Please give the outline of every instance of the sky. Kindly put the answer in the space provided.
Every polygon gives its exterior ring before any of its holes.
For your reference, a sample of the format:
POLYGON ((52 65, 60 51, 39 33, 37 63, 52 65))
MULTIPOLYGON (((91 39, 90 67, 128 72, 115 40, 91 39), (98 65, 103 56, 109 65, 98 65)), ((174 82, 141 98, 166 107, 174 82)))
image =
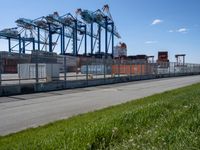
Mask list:
MULTIPOLYGON (((122 37, 122 39, 116 40, 116 44, 121 41, 126 43, 128 47, 128 54, 133 55, 144 54, 157 56, 157 52, 164 50, 169 52, 170 57, 170 61, 175 61, 174 54, 186 54, 186 62, 191 63, 200 63, 200 16, 199 18, 200 10, 200 0, 122 0, 53 0, 1 0, 0 5, 0 30, 5 28, 16 27, 15 20, 19 18, 28 18, 33 19, 50 14, 55 11, 58 11, 61 15, 70 12, 75 15, 75 10, 78 8, 93 10, 94 11, 104 6, 102 5, 108 4, 118 30, 122 37)), ((8 46, 0 38, 0 50, 5 50, 8 46)))

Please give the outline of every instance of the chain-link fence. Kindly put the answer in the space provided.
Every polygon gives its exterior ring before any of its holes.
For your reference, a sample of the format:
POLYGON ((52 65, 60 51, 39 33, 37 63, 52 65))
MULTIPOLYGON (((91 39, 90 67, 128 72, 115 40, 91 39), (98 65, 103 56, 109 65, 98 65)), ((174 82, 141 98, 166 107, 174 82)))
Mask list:
POLYGON ((129 78, 130 80, 143 79, 162 77, 179 76, 185 75, 200 74, 200 64, 191 64, 185 63, 185 64, 169 62, 171 63, 143 63, 135 62, 132 60, 106 59, 105 58, 99 59, 90 57, 82 56, 77 57, 71 56, 61 56, 53 54, 43 52, 39 52, 35 51, 31 55, 23 54, 19 54, 1 53, 0 58, 0 86, 9 86, 18 85, 29 84, 52 83, 50 82, 58 83, 63 82, 66 84, 70 83, 74 81, 78 82, 81 81, 90 81, 101 80, 101 82, 105 82, 110 79, 129 78))

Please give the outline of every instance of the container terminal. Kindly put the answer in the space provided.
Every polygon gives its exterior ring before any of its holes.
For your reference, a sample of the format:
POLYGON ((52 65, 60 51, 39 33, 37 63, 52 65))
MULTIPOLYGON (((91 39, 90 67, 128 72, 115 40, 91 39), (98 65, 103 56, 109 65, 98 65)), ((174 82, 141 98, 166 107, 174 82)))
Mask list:
POLYGON ((113 19, 109 5, 104 5, 103 8, 95 11, 86 10, 80 8, 75 11, 75 15, 68 13, 61 15, 57 12, 34 19, 20 18, 15 21, 16 27, 4 29, 0 30, 0 40, 6 40, 8 49, 7 51, 0 51, 0 83, 1 87, 0 91, 0 95, 6 95, 10 93, 10 91, 4 90, 14 86, 15 84, 17 93, 24 92, 30 92, 61 89, 112 83, 118 82, 161 77, 168 77, 182 75, 200 74, 200 66, 197 64, 188 64, 185 60, 186 54, 175 54, 176 62, 170 62, 168 51, 164 50, 158 51, 157 59, 155 62, 155 56, 148 56, 144 54, 134 55, 128 55, 128 45, 124 42, 117 43, 116 40, 121 40, 122 38, 113 19), (46 84, 53 84, 55 88, 49 88, 46 84))

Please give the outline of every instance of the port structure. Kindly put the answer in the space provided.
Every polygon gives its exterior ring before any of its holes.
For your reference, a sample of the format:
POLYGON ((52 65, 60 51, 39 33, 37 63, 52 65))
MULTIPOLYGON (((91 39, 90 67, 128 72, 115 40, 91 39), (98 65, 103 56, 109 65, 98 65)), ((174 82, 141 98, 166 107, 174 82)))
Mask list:
POLYGON ((111 54, 113 57, 114 49, 114 37, 121 38, 117 30, 111 14, 109 10, 109 6, 105 5, 102 10, 98 9, 97 11, 91 12, 93 11, 78 9, 76 12, 76 18, 70 13, 60 16, 58 12, 32 20, 31 19, 21 18, 15 21, 18 26, 13 28, 8 28, 0 31, 0 38, 8 40, 8 52, 27 53, 25 52, 35 50, 44 51, 55 52, 55 49, 59 51, 61 55, 71 54, 75 56, 79 55, 82 44, 84 48, 84 55, 90 55, 103 54, 107 56, 109 54, 110 44, 111 46, 111 54), (102 51, 102 30, 105 30, 105 52, 102 51), (91 49, 89 53, 88 49, 88 45, 87 38, 89 35, 91 45, 90 46, 91 49), (70 42, 72 45, 72 51, 69 50, 70 42), (99 50, 95 51, 96 43, 99 50), (95 30, 94 25, 98 26, 96 32, 95 30), (15 45, 12 44, 12 41, 15 41, 15 45), (77 19, 80 14, 81 19, 77 19))
POLYGON ((102 55, 100 54, 104 53, 106 57, 107 56, 109 55, 110 44, 111 46, 111 54, 113 57, 114 51, 114 41, 115 37, 120 38, 122 38, 121 37, 117 30, 114 22, 108 5, 104 5, 103 9, 101 10, 99 9, 93 12, 94 11, 87 10, 77 9, 76 14, 81 16, 81 19, 85 22, 86 22, 89 27, 90 25, 90 30, 93 35, 94 31, 94 27, 96 24, 97 28, 97 34, 98 38, 95 40, 91 35, 91 42, 90 40, 91 46, 90 45, 91 52, 90 50, 90 55, 98 54, 102 55), (105 50, 103 53, 102 48, 102 30, 105 30, 105 50), (96 53, 95 52, 95 48, 96 44, 98 44, 96 53), (110 33, 110 38, 109 36, 110 33), (98 39, 98 43, 97 42, 98 39))
MULTIPOLYGON (((41 44, 46 45, 48 44, 46 39, 42 35, 40 31, 42 29, 44 30, 45 34, 48 32, 49 32, 48 27, 46 23, 43 19, 43 17, 42 17, 35 20, 25 19, 27 18, 21 18, 15 21, 18 27, 5 29, 0 31, 0 38, 7 39, 8 39, 8 46, 9 52, 13 52, 15 51, 21 53, 26 53, 27 50, 26 47, 31 44, 34 46, 30 49, 32 50, 36 50, 35 44, 37 43, 38 45, 38 50, 42 50, 40 48, 41 44), (12 46, 11 41, 18 41, 16 45, 12 46), (18 48, 18 49, 15 48, 19 47, 18 48), (39 20, 40 19, 42 20, 39 20), (38 24, 39 23, 41 24, 38 24)), ((55 32, 56 30, 58 29, 54 28, 55 32)))
POLYGON ((147 61, 150 63, 154 63, 154 56, 147 56, 147 61))
POLYGON ((177 54, 175 55, 177 66, 182 66, 180 65, 185 66, 185 60, 186 54, 177 54))
MULTIPOLYGON (((73 55, 77 55, 80 48, 77 44, 79 40, 77 35, 78 33, 84 37, 85 37, 85 55, 87 52, 87 35, 92 36, 87 30, 87 26, 83 23, 74 18, 71 14, 67 14, 63 16, 60 17, 57 12, 54 13, 49 15, 45 17, 41 17, 34 20, 27 19, 23 18, 16 20, 17 26, 16 28, 6 29, 0 31, 0 37, 6 39, 8 39, 8 42, 9 52, 16 51, 20 53, 26 53, 26 48, 31 42, 33 45, 32 50, 35 50, 35 42, 38 45, 37 50, 46 50, 47 52, 47 45, 49 48, 48 52, 53 52, 55 49, 59 39, 61 44, 60 47, 61 49, 59 53, 63 55, 67 53, 66 49, 67 50, 71 40, 73 44, 73 49, 72 53, 73 55), (17 40, 18 42, 15 46, 11 47, 11 40, 17 40), (57 35, 56 40, 54 43, 53 39, 53 35, 57 35), (68 41, 66 45, 65 43, 65 39, 68 38, 68 41), (19 46, 19 50, 13 50, 18 46, 19 46)), ((83 40, 83 37, 80 43, 81 44, 83 40)))
POLYGON ((8 28, 0 31, 0 37, 1 39, 5 39, 8 40, 8 51, 11 52, 16 51, 20 53, 25 53, 25 47, 31 44, 32 43, 33 43, 33 47, 32 48, 34 51, 35 47, 35 42, 36 42, 33 37, 27 37, 27 32, 24 30, 22 29, 20 29, 17 27, 13 28, 8 28), (12 47, 11 41, 15 41, 18 43, 13 46, 12 47), (24 31, 25 31, 25 36, 22 36, 22 35, 24 31), (18 50, 14 49, 18 47, 18 50))

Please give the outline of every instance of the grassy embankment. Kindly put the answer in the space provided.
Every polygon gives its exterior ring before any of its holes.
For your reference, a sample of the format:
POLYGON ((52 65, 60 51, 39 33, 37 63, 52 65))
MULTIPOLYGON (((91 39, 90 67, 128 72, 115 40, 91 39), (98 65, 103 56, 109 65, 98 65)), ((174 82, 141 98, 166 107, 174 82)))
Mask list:
POLYGON ((180 149, 200 149, 200 84, 196 84, 191 86, 167 92, 117 106, 112 107, 102 110, 82 115, 65 120, 60 121, 41 127, 34 129, 30 129, 14 134, 3 137, 0 137, 0 149, 6 149, 10 150, 15 149, 25 150, 32 149, 38 150, 39 149, 76 149, 117 149, 121 150, 128 149, 180 149))

